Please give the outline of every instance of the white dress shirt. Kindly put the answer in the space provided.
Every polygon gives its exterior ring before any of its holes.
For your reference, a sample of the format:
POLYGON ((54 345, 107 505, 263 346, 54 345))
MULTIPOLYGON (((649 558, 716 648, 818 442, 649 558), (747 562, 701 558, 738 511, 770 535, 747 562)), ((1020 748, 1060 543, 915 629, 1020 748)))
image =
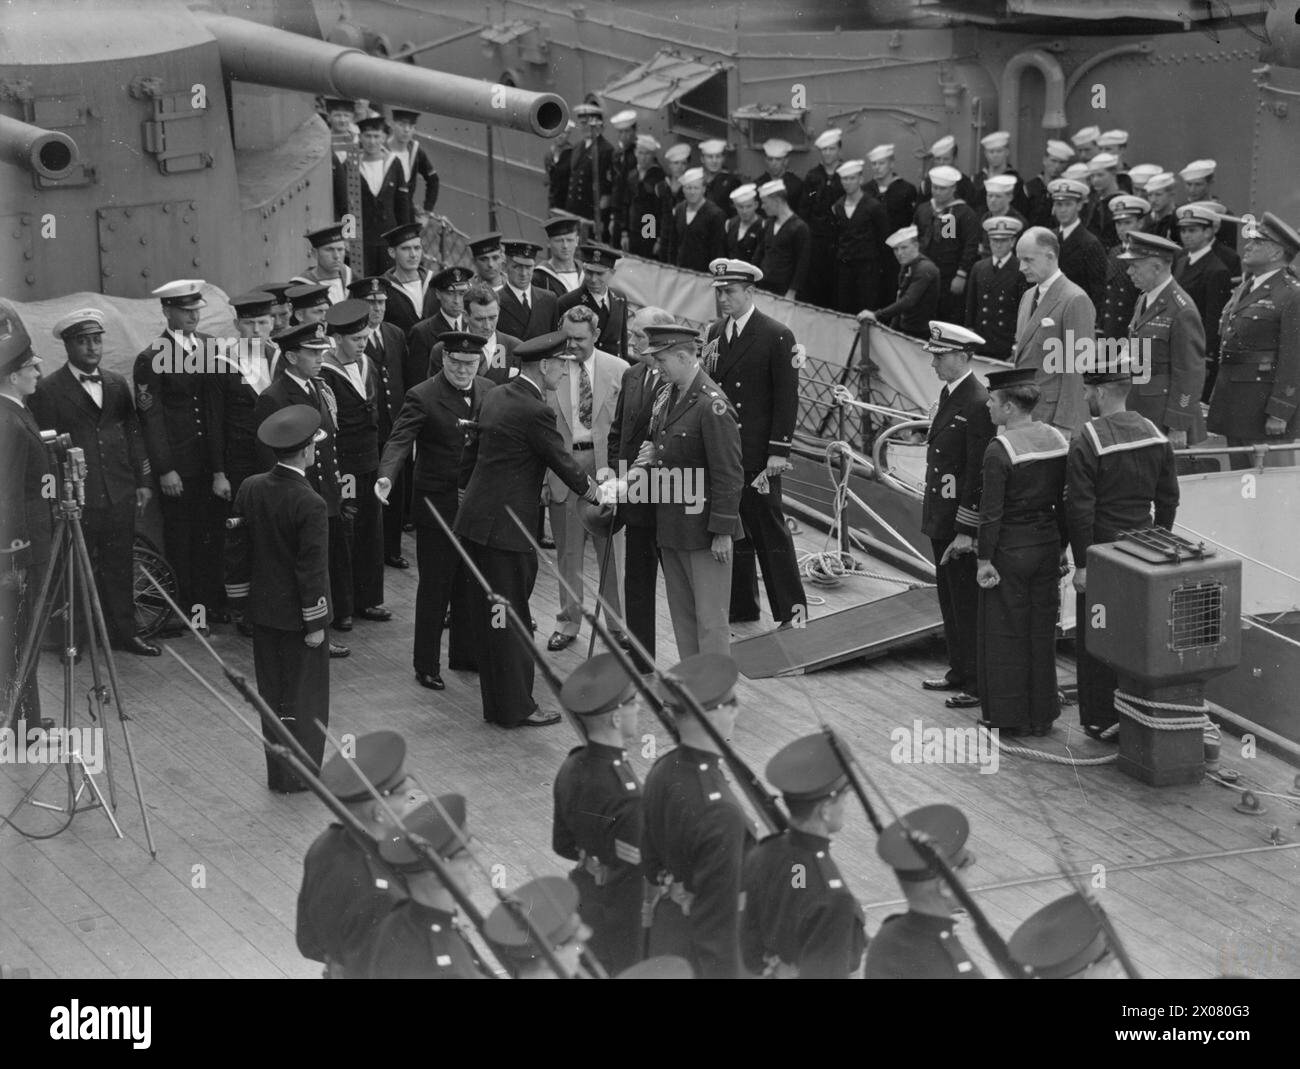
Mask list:
POLYGON ((1213 251, 1213 241, 1202 248, 1193 252, 1188 252, 1188 264, 1194 264, 1211 252, 1213 251))
POLYGON ((737 319, 730 319, 724 326, 724 331, 730 343, 733 327, 737 335, 741 334, 753 314, 756 306, 751 305, 747 312, 737 319))
MULTIPOLYGON (((102 409, 104 398, 102 376, 102 367, 97 367, 93 373, 101 377, 101 381, 97 382, 82 381, 79 376, 83 373, 74 365, 70 365, 69 368, 78 383, 93 401, 97 408, 102 409)), ((92 374, 92 372, 87 372, 83 374, 92 374)))
POLYGON ((1158 298, 1161 292, 1173 281, 1171 276, 1162 283, 1150 290, 1144 293, 1139 314, 1144 314, 1155 302, 1158 298))
POLYGON ((1278 268, 1255 276, 1252 281, 1250 293, 1257 289, 1266 281, 1282 269, 1278 268))

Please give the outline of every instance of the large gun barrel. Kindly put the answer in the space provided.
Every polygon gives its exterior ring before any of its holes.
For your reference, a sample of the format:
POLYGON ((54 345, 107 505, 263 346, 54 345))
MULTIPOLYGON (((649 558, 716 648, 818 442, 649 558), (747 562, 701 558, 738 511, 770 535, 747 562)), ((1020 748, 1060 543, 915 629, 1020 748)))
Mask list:
POLYGON ((66 177, 75 167, 79 158, 79 150, 72 138, 62 132, 46 130, 7 116, 0 116, 0 157, 45 179, 56 180, 66 177))
POLYGON ((567 104, 557 94, 533 92, 426 69, 369 55, 357 49, 332 44, 230 16, 195 11, 195 16, 217 40, 223 68, 236 79, 282 88, 341 97, 383 101, 388 105, 527 131, 543 137, 555 137, 569 120, 567 104))

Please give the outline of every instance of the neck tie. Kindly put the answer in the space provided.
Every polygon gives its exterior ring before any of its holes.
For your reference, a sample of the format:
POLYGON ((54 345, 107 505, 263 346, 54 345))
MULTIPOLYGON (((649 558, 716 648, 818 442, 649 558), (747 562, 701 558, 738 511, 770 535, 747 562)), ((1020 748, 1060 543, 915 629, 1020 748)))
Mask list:
POLYGON ((950 395, 950 389, 949 385, 945 384, 942 389, 940 395, 940 404, 941 406, 946 403, 950 395))
POLYGON ((528 294, 524 292, 521 303, 526 317, 530 315, 531 311, 530 303, 528 299, 528 294))
POLYGON ((579 362, 579 409, 578 414, 579 420, 583 427, 588 429, 592 426, 593 396, 591 382, 587 370, 585 362, 579 362))
POLYGON ((1040 302, 1042 294, 1041 286, 1037 286, 1034 291, 1034 296, 1031 304, 1030 315, 1032 316, 1036 310, 1040 302))
POLYGON ((97 373, 92 373, 88 374, 84 373, 78 373, 79 380, 84 383, 93 383, 97 384, 102 383, 102 376, 97 373))
POLYGON ((656 391, 652 405, 650 427, 650 438, 654 437, 663 420, 672 391, 672 384, 665 379, 657 384, 656 391))
POLYGON ((1149 294, 1144 294, 1141 301, 1141 306, 1139 311, 1139 315, 1145 315, 1151 303, 1151 298, 1149 294))
POLYGON ((729 345, 734 345, 738 334, 737 324, 733 318, 730 323, 730 329, 728 337, 729 345))

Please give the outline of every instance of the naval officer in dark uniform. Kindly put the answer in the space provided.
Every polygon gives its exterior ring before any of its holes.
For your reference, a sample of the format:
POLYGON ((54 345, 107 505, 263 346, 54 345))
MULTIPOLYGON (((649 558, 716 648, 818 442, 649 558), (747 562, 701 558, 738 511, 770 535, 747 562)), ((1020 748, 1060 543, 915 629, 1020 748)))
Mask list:
POLYGON ((843 826, 849 780, 823 732, 790 742, 770 760, 766 770, 767 779, 781 792, 790 815, 790 829, 757 845, 745 858, 742 887, 744 903, 741 930, 741 948, 744 965, 750 972, 773 978, 845 979, 859 974, 867 941, 862 911, 830 855, 831 839, 843 826))
POLYGON ((944 703, 951 708, 967 708, 979 705, 976 645, 975 638, 978 626, 979 589, 976 583, 975 540, 979 532, 983 458, 994 431, 987 409, 988 393, 970 367, 971 354, 985 341, 979 335, 954 324, 931 321, 931 338, 923 347, 933 355, 932 366, 944 385, 927 434, 926 488, 922 516, 922 532, 930 538, 936 567, 936 591, 943 619, 949 667, 944 677, 922 680, 924 690, 955 692, 944 703))
MULTIPOLYGON (((573 492, 599 504, 596 485, 573 460, 560 435, 555 413, 545 397, 564 379, 564 363, 571 358, 564 333, 554 332, 520 344, 513 352, 520 363, 520 373, 489 393, 479 412, 478 424, 464 449, 458 482, 465 494, 456 515, 455 530, 494 591, 508 599, 523 620, 530 619, 529 601, 539 567, 534 549, 505 510, 510 509, 526 524, 536 516, 545 471, 555 471, 573 492)), ((543 714, 532 698, 535 663, 508 627, 491 627, 489 600, 475 593, 470 602, 479 666, 484 719, 503 727, 544 726, 559 722, 559 714, 543 714)))
POLYGON ((637 691, 613 653, 595 655, 564 682, 560 698, 569 712, 580 719, 588 742, 570 751, 556 776, 553 792, 552 848, 559 856, 578 863, 568 876, 578 890, 580 917, 592 930, 590 946, 597 959, 613 974, 636 963, 640 957, 640 912, 643 886, 641 860, 642 788, 627 758, 626 745, 637 738, 637 691))
POLYGON ((409 391, 382 457, 374 490, 382 501, 387 498, 413 448, 418 449, 413 478, 418 570, 413 657, 416 680, 427 689, 442 690, 446 687, 440 673, 443 623, 449 607, 452 615, 447 662, 455 670, 476 670, 468 574, 454 548, 429 512, 430 506, 451 526, 457 516, 457 483, 463 450, 493 383, 477 374, 482 362, 483 336, 462 332, 447 332, 437 338, 443 353, 443 369, 409 391))
MULTIPOLYGON (((983 977, 954 932, 956 904, 936 870, 930 867, 911 845, 898 822, 887 827, 877 840, 877 854, 893 869, 908 902, 908 912, 887 916, 868 947, 865 965, 866 979, 962 979, 983 977)), ((970 831, 965 815, 950 805, 930 805, 906 814, 907 826, 928 836, 936 850, 954 870, 970 862, 964 847, 970 831)))
POLYGON ((735 551, 730 616, 737 621, 758 620, 756 565, 761 568, 772 617, 779 624, 806 624, 807 607, 792 539, 782 506, 781 473, 792 466, 788 460, 797 415, 800 372, 804 362, 803 351, 788 328, 754 307, 754 286, 763 277, 759 269, 742 261, 719 259, 709 265, 722 316, 710 326, 703 356, 703 370, 722 390, 735 409, 740 428, 744 484, 739 508, 746 539, 735 551))
POLYGON ((259 457, 255 408, 258 397, 271 383, 279 367, 279 348, 270 340, 274 295, 261 291, 253 291, 232 299, 240 342, 227 358, 225 371, 215 376, 208 393, 208 438, 217 496, 231 501, 244 480, 251 475, 266 470, 259 457))
MULTIPOLYGON (((329 525, 329 566, 332 610, 339 615, 350 615, 352 592, 350 545, 351 541, 351 507, 345 508, 342 495, 342 478, 335 439, 337 403, 329 386, 319 378, 325 354, 331 347, 324 322, 300 324, 274 337, 282 352, 281 371, 258 397, 253 415, 259 427, 271 414, 291 405, 305 405, 318 410, 326 437, 320 441, 306 470, 310 485, 325 501, 329 525)), ((277 459, 259 436, 262 470, 270 468, 277 459)), ((329 656, 341 658, 350 655, 350 648, 330 641, 329 656)))
MULTIPOLYGON (((645 908, 650 919, 649 954, 686 957, 699 977, 727 979, 740 977, 740 898, 744 857, 753 842, 753 828, 722 771, 722 755, 691 712, 670 695, 665 696, 680 731, 680 745, 657 760, 647 777, 644 792, 641 855, 647 880, 651 885, 645 908)), ((724 739, 732 736, 739 710, 734 691, 739 672, 731 658, 716 654, 697 654, 670 670, 689 690, 724 739)))
POLYGON ((1019 268, 1019 261, 1015 254, 1015 242, 1023 227, 1023 221, 1010 216, 992 216, 983 220, 982 228, 987 236, 990 254, 974 263, 966 291, 966 326, 984 339, 978 350, 980 354, 1006 361, 1010 360, 1014 346, 1019 302, 1027 283, 1019 268))
POLYGON ((326 978, 353 978, 363 976, 364 959, 381 920, 407 897, 402 878, 378 856, 379 845, 392 829, 389 809, 400 819, 427 799, 405 771, 406 745, 402 736, 392 731, 378 731, 357 737, 353 759, 360 775, 337 753, 321 768, 321 782, 362 825, 372 841, 363 847, 340 823, 333 823, 315 839, 306 855, 296 914, 296 943, 304 957, 326 964, 326 978), (383 796, 386 805, 372 798, 367 782, 383 796))
MULTIPOLYGON (((1122 532, 1151 527, 1153 511, 1155 525, 1171 530, 1180 498, 1172 444, 1149 419, 1125 406, 1130 396, 1131 374, 1127 360, 1084 374, 1085 398, 1093 416, 1071 441, 1067 458, 1066 508, 1075 570, 1072 581, 1076 592, 1076 657, 1080 719, 1085 731, 1095 738, 1117 722, 1113 701, 1117 675, 1109 666, 1093 658, 1086 649, 1092 612, 1086 593, 1088 547, 1115 541, 1122 532)), ((1150 240, 1164 240, 1152 235, 1144 235, 1150 240)))
MULTIPOLYGON (((1230 446, 1294 441, 1300 431, 1300 283, 1286 268, 1300 251, 1300 233, 1275 215, 1266 211, 1261 220, 1243 225, 1242 267, 1249 274, 1234 292, 1222 314, 1220 332, 1220 368, 1211 399, 1208 420, 1208 431, 1225 435, 1230 446)), ((1248 468, 1253 463, 1248 454, 1231 456, 1232 468, 1248 468)), ((1285 458, 1285 452, 1273 456, 1285 458)))
POLYGON ((629 315, 627 300, 623 294, 609 285, 609 278, 622 256, 617 249, 597 245, 584 245, 578 250, 584 265, 582 284, 559 298, 556 307, 557 318, 562 319, 568 310, 579 305, 589 308, 596 314, 598 327, 595 348, 628 360, 627 323, 629 315))
MULTIPOLYGON (((242 520, 227 541, 227 596, 239 605, 252 629, 258 692, 319 767, 326 740, 316 725, 329 725, 329 650, 324 638, 330 615, 328 560, 329 533, 325 502, 310 486, 305 473, 314 461, 316 444, 325 438, 318 410, 295 404, 272 415, 259 426, 258 439, 274 452, 277 464, 271 471, 246 478, 236 498, 231 515, 242 520)), ((268 787, 279 794, 307 790, 296 774, 267 750, 268 787)), ((275 740, 265 725, 264 737, 275 740)))
POLYGON ((177 280, 156 289, 167 324, 164 333, 135 358, 133 373, 136 407, 150 464, 160 482, 165 554, 177 578, 177 604, 188 613, 197 604, 206 607, 209 622, 218 619, 224 598, 221 591, 222 507, 215 495, 207 438, 207 393, 212 383, 207 359, 212 352, 212 336, 197 331, 201 310, 207 304, 201 294, 202 280, 177 280))
MULTIPOLYGON (((492 974, 461 930, 455 899, 421 855, 410 847, 402 833, 392 831, 380 846, 380 858, 404 877, 409 897, 398 905, 379 923, 365 960, 364 975, 371 979, 440 978, 453 979, 492 978, 492 974)), ((437 805, 427 802, 410 813, 404 821, 410 832, 424 839, 441 860, 447 874, 461 889, 466 887, 470 869, 465 840, 468 835, 466 798, 458 794, 439 795, 437 805)))

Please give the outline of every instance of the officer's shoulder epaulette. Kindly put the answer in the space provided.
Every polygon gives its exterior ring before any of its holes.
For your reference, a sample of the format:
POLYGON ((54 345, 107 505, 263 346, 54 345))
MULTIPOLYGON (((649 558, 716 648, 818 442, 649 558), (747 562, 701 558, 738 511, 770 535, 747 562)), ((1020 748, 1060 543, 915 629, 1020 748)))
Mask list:
POLYGON ((1174 291, 1171 295, 1174 301, 1182 308, 1192 307, 1193 303, 1185 293, 1181 291, 1174 291))

